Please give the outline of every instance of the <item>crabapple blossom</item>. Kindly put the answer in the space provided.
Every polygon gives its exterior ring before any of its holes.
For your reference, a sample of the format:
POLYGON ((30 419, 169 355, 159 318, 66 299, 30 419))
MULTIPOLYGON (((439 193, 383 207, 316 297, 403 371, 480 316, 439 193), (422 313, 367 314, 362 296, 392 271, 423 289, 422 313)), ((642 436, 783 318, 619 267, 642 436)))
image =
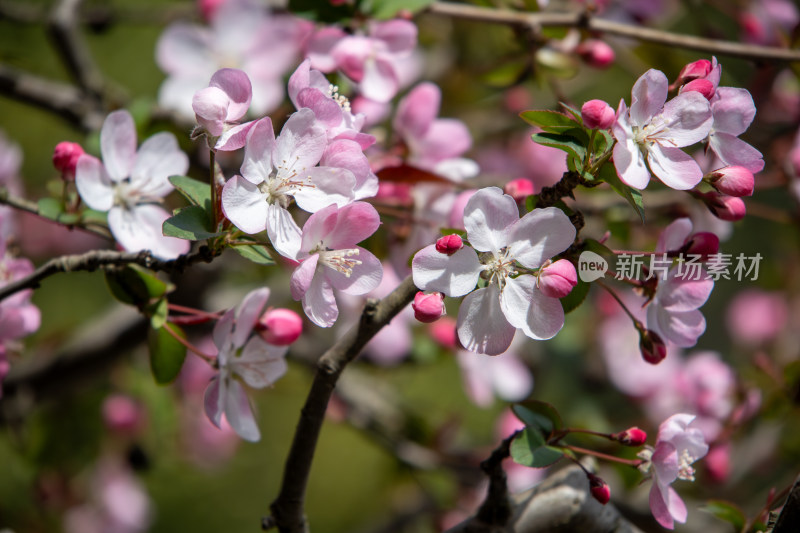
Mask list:
POLYGON ((446 314, 446 309, 444 303, 444 294, 437 292, 427 294, 420 291, 415 296, 412 306, 415 317, 418 321, 425 323, 430 323, 434 322, 446 314))
MULTIPOLYGON (((12 350, 18 340, 33 333, 39 329, 41 322, 41 314, 39 309, 31 302, 32 290, 25 290, 16 293, 0 301, 0 353, 5 357, 6 352, 12 350)), ((0 242, 0 288, 10 283, 28 276, 34 272, 34 267, 31 261, 25 258, 14 257, 7 251, 5 242, 0 242)), ((2 366, 7 366, 9 362, 5 360, 2 366)), ((0 396, 2 396, 2 391, 0 387, 0 396)))
POLYGON ((285 98, 285 90, 282 78, 294 64, 305 41, 313 29, 312 23, 287 15, 272 14, 258 3, 247 0, 227 0, 215 10, 209 27, 179 22, 171 24, 161 36, 156 46, 156 63, 168 76, 161 86, 158 97, 160 105, 188 117, 193 117, 192 95, 207 86, 209 78, 219 69, 225 67, 239 68, 247 73, 253 85, 251 111, 259 116, 275 109, 285 98))
POLYGON ((269 344, 257 334, 255 330, 270 293, 268 287, 252 291, 246 295, 240 305, 227 311, 217 323, 213 332, 213 338, 217 351, 218 374, 212 379, 205 392, 204 403, 206 415, 219 429, 223 412, 231 426, 242 439, 253 442, 260 440, 260 434, 247 397, 241 381, 254 388, 265 388, 276 382, 288 370, 285 358, 287 347, 269 344))
POLYGON ((280 308, 278 309, 269 309, 260 317, 256 326, 256 330, 266 343, 278 346, 286 346, 291 344, 297 340, 302 333, 302 320, 300 316, 292 310, 280 308))
POLYGON ((184 174, 189 167, 188 157, 181 151, 173 134, 166 132, 156 134, 144 141, 137 151, 136 129, 131 114, 124 110, 119 110, 108 115, 101 129, 100 142, 102 161, 85 153, 78 160, 75 183, 79 194, 88 206, 99 211, 108 211, 108 223, 113 236, 124 249, 131 252, 149 250, 158 257, 170 260, 189 251, 189 241, 162 235, 162 224, 171 215, 158 203, 174 188, 167 178, 172 175, 184 174))
POLYGON ((624 99, 620 101, 616 122, 613 127, 614 136, 617 140, 613 150, 614 163, 621 180, 631 187, 644 190, 650 179, 650 171, 669 187, 680 190, 691 189, 702 179, 703 173, 694 159, 680 149, 701 141, 708 136, 712 122, 711 108, 705 97, 694 91, 684 92, 667 102, 668 84, 666 76, 658 70, 652 69, 641 76, 633 86, 631 108, 627 108, 624 99))
POLYGON ((595 68, 602 69, 609 67, 615 60, 615 52, 608 44, 600 40, 592 39, 587 39, 580 43, 575 50, 584 62, 590 66, 595 68))
POLYGON ((641 446, 646 442, 647 436, 646 432, 635 426, 613 435, 613 436, 618 442, 626 446, 636 447, 641 446))
POLYGON ((695 79, 681 86, 679 94, 692 91, 697 92, 704 96, 707 100, 711 100, 716 93, 715 87, 711 82, 705 79, 695 79))
POLYGON ((732 222, 740 220, 746 215, 746 206, 744 202, 741 198, 713 192, 699 193, 698 196, 705 204, 709 211, 715 216, 721 220, 732 222))
POLYGON ((666 254, 670 256, 681 254, 695 254, 705 258, 709 255, 717 253, 719 249, 719 237, 710 232, 702 232, 692 233, 693 227, 692 221, 688 218, 679 218, 670 223, 660 235, 655 249, 655 253, 666 254))
POLYGON ((290 117, 279 136, 275 138, 270 117, 266 117, 256 122, 248 134, 241 174, 227 181, 222 192, 222 208, 228 219, 242 231, 252 234, 266 230, 275 250, 292 259, 299 250, 301 232, 288 210, 292 198, 302 210, 313 212, 334 203, 341 206, 352 201, 355 178, 348 169, 316 166, 323 155, 327 141, 325 131, 317 122, 311 109, 301 109, 290 117))
POLYGON ((510 195, 519 204, 523 203, 530 195, 534 194, 535 186, 531 180, 524 178, 517 178, 507 183, 504 187, 504 193, 510 195))
POLYGON ((650 508, 656 520, 665 528, 673 529, 675 521, 685 523, 687 516, 687 510, 684 502, 670 485, 678 479, 690 481, 695 481, 692 463, 705 456, 708 451, 708 446, 701 431, 694 427, 689 427, 695 418, 694 415, 680 413, 669 417, 660 425, 655 447, 643 450, 637 455, 644 461, 640 467, 643 472, 652 474, 653 482, 650 493, 650 508))
POLYGON ((192 107, 195 113, 195 117, 200 127, 198 131, 204 133, 209 136, 209 144, 213 144, 213 149, 227 151, 236 150, 244 146, 248 132, 253 123, 238 124, 238 122, 246 115, 252 99, 252 90, 251 83, 246 73, 238 69, 225 68, 219 70, 212 76, 208 87, 195 93, 192 100, 192 107))
POLYGON ((610 128, 614 123, 616 119, 616 115, 612 107, 604 101, 595 99, 585 102, 581 108, 581 117, 585 126, 590 129, 600 129, 605 130, 610 128))
POLYGON ((74 181, 78 159, 85 153, 80 144, 64 141, 56 145, 52 158, 54 167, 62 174, 62 178, 67 181, 74 181))
POLYGON ((458 234, 449 234, 438 239, 435 245, 436 250, 441 253, 447 255, 452 255, 462 248, 463 248, 463 241, 458 234))
POLYGON ((712 172, 709 177, 709 183, 718 191, 723 194, 736 197, 751 196, 754 190, 754 177, 752 172, 744 167, 736 166, 727 166, 712 172))
POLYGON ((698 279, 680 274, 678 268, 674 268, 669 271, 664 279, 660 279, 654 295, 647 308, 647 328, 661 339, 680 347, 687 347, 694 346, 705 330, 706 321, 699 309, 707 300, 714 286, 714 281, 710 279, 698 279))
POLYGON ((461 305, 458 318, 458 334, 461 342, 468 350, 494 355, 504 352, 509 346, 518 328, 534 340, 552 338, 564 324, 564 313, 559 300, 545 295, 538 289, 536 276, 519 271, 537 269, 549 258, 567 249, 575 239, 575 229, 565 214, 557 208, 535 209, 521 218, 515 201, 496 187, 489 187, 476 192, 467 204, 464 213, 464 223, 471 248, 465 247, 450 256, 439 253, 433 244, 416 253, 412 262, 413 279, 417 287, 423 290, 438 291, 454 298, 467 295, 461 305), (488 281, 488 285, 473 291, 481 276, 488 281))
POLYGON ((311 66, 324 72, 330 72, 338 68, 349 78, 356 83, 361 94, 371 100, 383 103, 388 102, 396 95, 401 83, 400 76, 401 63, 412 54, 417 42, 417 27, 408 20, 398 19, 374 23, 369 26, 368 35, 349 35, 336 28, 325 28, 313 36, 309 43, 308 56, 311 60, 311 66))
POLYGON ((373 206, 364 202, 355 202, 341 207, 332 204, 311 215, 304 225, 296 256, 290 258, 299 262, 291 277, 290 287, 293 298, 302 301, 304 311, 311 321, 321 327, 331 327, 339 315, 333 289, 356 295, 365 294, 379 285, 382 275, 381 262, 370 252, 355 245, 374 233, 380 225, 380 217, 373 206))
POLYGON ((731 336, 738 341, 750 344, 759 344, 774 340, 786 325, 789 315, 789 307, 785 296, 778 292, 768 292, 758 289, 748 289, 737 293, 728 306, 726 313, 726 322, 731 336))
POLYGON ((577 273, 573 264, 569 260, 561 259, 541 267, 538 277, 538 288, 547 296, 554 298, 562 298, 568 295, 577 284, 577 273))

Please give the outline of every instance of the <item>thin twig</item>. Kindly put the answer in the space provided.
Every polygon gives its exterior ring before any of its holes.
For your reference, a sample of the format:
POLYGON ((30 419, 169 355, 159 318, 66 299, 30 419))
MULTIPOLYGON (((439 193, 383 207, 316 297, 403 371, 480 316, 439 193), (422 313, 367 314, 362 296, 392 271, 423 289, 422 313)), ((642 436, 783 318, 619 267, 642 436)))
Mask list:
POLYGON ((61 58, 69 73, 80 88, 84 90, 86 94, 96 100, 100 102, 105 84, 101 73, 94 61, 83 36, 78 26, 79 22, 78 12, 84 0, 60 0, 54 8, 49 19, 48 30, 54 42, 54 48, 61 58))
POLYGON ((181 256, 174 260, 164 260, 154 257, 149 251, 133 252, 119 252, 107 250, 97 250, 81 254, 64 256, 52 259, 42 265, 29 275, 7 284, 0 289, 0 301, 14 294, 24 290, 37 288, 43 280, 55 274, 64 272, 93 271, 106 266, 118 266, 134 264, 156 271, 181 272, 189 265, 200 262, 211 262, 216 255, 207 247, 203 245, 197 252, 181 256))
POLYGON ((305 494, 314 453, 329 401, 339 377, 347 364, 355 358, 368 341, 412 300, 416 290, 410 275, 391 293, 380 301, 371 300, 367 302, 359 323, 349 330, 341 339, 322 355, 317 365, 316 374, 301 414, 288 457, 285 463, 281 489, 277 499, 271 504, 272 521, 281 533, 304 533, 308 530, 304 513, 305 494))
POLYGON ((588 30, 667 46, 694 50, 714 54, 753 59, 796 62, 800 61, 800 50, 763 46, 698 37, 638 26, 629 25, 597 17, 584 12, 558 13, 545 12, 531 13, 444 2, 434 2, 426 11, 433 14, 476 21, 526 27, 533 30, 547 26, 584 28, 588 30))

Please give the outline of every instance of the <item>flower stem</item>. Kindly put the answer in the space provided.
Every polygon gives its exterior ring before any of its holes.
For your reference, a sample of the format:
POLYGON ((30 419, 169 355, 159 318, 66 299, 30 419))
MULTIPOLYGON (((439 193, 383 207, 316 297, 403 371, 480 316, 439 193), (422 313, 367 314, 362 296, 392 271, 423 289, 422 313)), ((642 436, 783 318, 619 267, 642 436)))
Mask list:
POLYGON ((640 321, 634 316, 628 308, 622 301, 616 293, 601 280, 596 280, 596 283, 604 289, 617 301, 624 311, 632 320, 637 330, 641 331, 644 327, 640 321))
POLYGON ((642 463, 642 459, 626 459, 584 448, 571 445, 564 445, 563 447, 572 451, 586 455, 590 455, 602 459, 609 461, 627 465, 637 467, 642 463))
POLYGON ((210 364, 214 364, 217 358, 206 354, 190 343, 174 330, 171 322, 166 322, 164 325, 164 329, 174 338, 191 352, 204 360, 210 364))

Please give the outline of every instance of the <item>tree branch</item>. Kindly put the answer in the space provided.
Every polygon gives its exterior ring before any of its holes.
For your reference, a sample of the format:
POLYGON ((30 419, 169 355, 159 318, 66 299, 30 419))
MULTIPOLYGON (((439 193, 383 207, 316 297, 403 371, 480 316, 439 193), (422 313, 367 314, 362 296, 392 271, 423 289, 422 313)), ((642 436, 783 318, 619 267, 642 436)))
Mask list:
POLYGON ((86 43, 78 28, 79 19, 78 12, 83 0, 60 0, 53 9, 48 25, 49 33, 54 42, 54 47, 65 65, 68 71, 79 87, 95 100, 100 101, 102 96, 105 84, 102 75, 94 61, 86 43))
POLYGON ((585 12, 561 13, 551 13, 547 12, 531 13, 444 2, 434 2, 426 11, 433 14, 476 21, 525 27, 533 30, 548 26, 584 28, 590 31, 634 39, 670 47, 689 49, 714 54, 753 59, 796 62, 800 61, 800 50, 756 45, 698 37, 638 26, 628 25, 597 17, 585 12))
POLYGON ((362 313, 359 323, 350 330, 319 359, 314 380, 303 408, 285 466, 281 489, 277 498, 271 505, 272 516, 264 521, 264 527, 277 526, 281 533, 306 533, 308 529, 304 514, 305 494, 312 461, 330 397, 345 366, 357 356, 369 340, 413 299, 416 289, 409 275, 396 289, 381 301, 369 300, 362 313))
POLYGON ((154 271, 181 272, 188 266, 200 262, 210 263, 216 255, 208 246, 201 246, 197 252, 181 256, 174 260, 167 261, 156 258, 147 250, 139 252, 119 252, 107 250, 97 250, 81 254, 64 256, 52 259, 39 267, 31 274, 8 284, 0 288, 0 301, 14 294, 24 290, 37 288, 43 280, 57 273, 83 271, 93 271, 106 266, 118 266, 130 264, 136 264, 154 271))

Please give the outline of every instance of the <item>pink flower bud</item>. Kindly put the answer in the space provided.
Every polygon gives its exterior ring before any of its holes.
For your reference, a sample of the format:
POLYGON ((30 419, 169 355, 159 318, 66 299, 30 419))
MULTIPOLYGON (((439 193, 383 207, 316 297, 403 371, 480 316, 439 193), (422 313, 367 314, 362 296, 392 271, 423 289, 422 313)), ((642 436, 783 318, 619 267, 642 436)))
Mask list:
POLYGON ((227 0, 198 0, 197 3, 198 10, 199 10, 203 19, 208 22, 212 20, 217 11, 227 0))
POLYGON ((676 84, 684 84, 690 81, 700 78, 704 78, 712 71, 712 64, 710 60, 702 59, 685 65, 679 74, 676 84))
POLYGON ((727 221, 737 221, 742 219, 746 214, 746 207, 742 199, 738 197, 729 196, 713 192, 709 192, 701 195, 701 197, 709 209, 717 218, 727 221))
POLYGON ((610 501, 610 489, 606 482, 596 475, 588 474, 588 477, 590 485, 590 491, 593 497, 599 502, 604 505, 610 501))
POLYGON ((609 104, 602 100, 596 99, 584 103, 581 109, 581 114, 584 124, 587 128, 604 130, 610 128, 614 123, 616 119, 616 114, 609 104))
POLYGON ((193 97, 192 104, 197 123, 212 137, 218 137, 223 133, 225 121, 228 111, 228 107, 230 100, 227 94, 221 89, 217 87, 207 87, 196 92, 193 97))
POLYGON ((612 435, 617 441, 626 446, 630 446, 634 447, 641 446, 646 442, 647 438, 646 432, 637 427, 632 427, 624 431, 613 435, 612 435))
POLYGON ((724 444, 712 446, 704 459, 705 465, 713 481, 720 483, 724 482, 729 478, 731 471, 731 448, 729 443, 722 443, 724 444))
POLYGON ((70 181, 74 180, 77 163, 80 156, 84 154, 83 148, 79 144, 65 141, 57 144, 54 150, 52 159, 54 167, 61 173, 64 179, 70 181))
POLYGON ((256 327, 256 329, 264 341, 275 346, 283 346, 290 345, 298 339, 302 332, 303 326, 301 317, 295 312, 291 310, 282 308, 276 309, 269 309, 262 315, 256 327))
POLYGON ((719 238, 716 234, 709 232, 699 232, 692 235, 689 239, 688 246, 686 249, 686 254, 699 255, 705 258, 710 255, 718 253, 719 249, 719 238))
POLYGON ((526 178, 517 178, 507 183, 504 188, 504 193, 512 197, 518 204, 526 201, 527 197, 534 194, 535 186, 533 182, 526 178))
POLYGON ((430 326, 430 334, 434 341, 444 348, 453 349, 458 348, 458 342, 456 324, 455 319, 445 316, 430 326))
POLYGON ((640 351, 643 358, 646 362, 655 365, 664 360, 667 354, 667 348, 662 338, 656 333, 650 330, 642 330, 640 333, 640 351))
POLYGON ((435 245, 435 249, 440 253, 450 256, 454 254, 463 247, 463 239, 457 234, 449 234, 438 239, 435 245))
POLYGON ((561 259, 541 269, 538 278, 538 286, 544 295, 553 298, 562 298, 568 295, 577 284, 577 273, 573 264, 569 261, 565 259, 561 259))
POLYGON ((729 166, 713 171, 710 176, 710 184, 719 192, 733 197, 752 196, 754 189, 754 176, 752 172, 745 168, 740 166, 729 166))
POLYGON ((128 396, 120 394, 114 394, 107 397, 102 404, 102 417, 105 424, 110 430, 122 433, 132 433, 139 429, 144 421, 144 415, 142 407, 133 399, 128 396))
POLYGON ((615 58, 615 54, 612 48, 603 41, 593 39, 589 39, 582 42, 575 50, 587 64, 595 68, 605 68, 611 65, 615 58))
POLYGON ((416 319, 421 322, 426 323, 430 323, 434 322, 446 314, 444 302, 444 294, 437 292, 426 294, 420 291, 415 296, 412 306, 416 319))
POLYGON ((681 93, 692 91, 698 92, 704 96, 707 100, 711 100, 715 93, 715 88, 712 82, 706 79, 696 79, 687 83, 681 87, 680 92, 681 93))

